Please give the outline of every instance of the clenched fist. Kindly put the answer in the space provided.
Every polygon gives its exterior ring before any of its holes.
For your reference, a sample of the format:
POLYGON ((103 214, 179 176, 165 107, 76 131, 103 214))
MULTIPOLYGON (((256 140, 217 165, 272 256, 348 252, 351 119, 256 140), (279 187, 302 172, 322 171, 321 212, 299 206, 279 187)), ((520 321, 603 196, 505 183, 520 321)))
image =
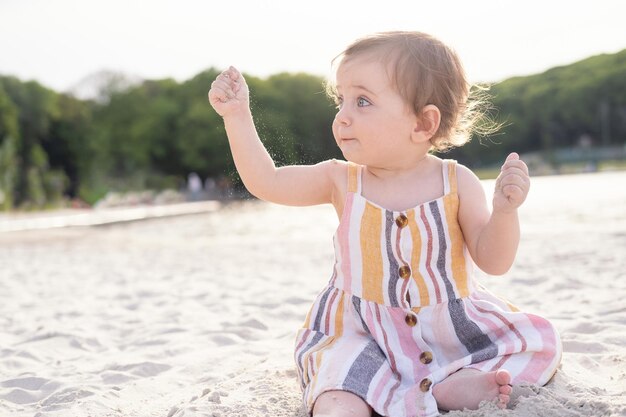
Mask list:
POLYGON ((525 200, 528 194, 530 186, 530 180, 528 168, 524 162, 519 159, 518 153, 510 153, 507 158, 501 169, 500 173, 496 180, 494 196, 493 197, 493 211, 509 212, 518 208, 525 200))
POLYGON ((249 90, 244 78, 238 70, 231 66, 230 68, 222 72, 211 85, 208 95, 208 99, 211 105, 220 116, 224 117, 249 109, 249 90))

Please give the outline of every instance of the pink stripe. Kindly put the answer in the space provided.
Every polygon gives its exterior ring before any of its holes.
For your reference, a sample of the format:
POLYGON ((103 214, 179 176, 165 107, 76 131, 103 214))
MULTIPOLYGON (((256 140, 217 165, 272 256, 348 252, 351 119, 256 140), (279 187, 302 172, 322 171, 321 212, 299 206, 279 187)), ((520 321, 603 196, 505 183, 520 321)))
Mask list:
POLYGON ((422 221, 425 226, 427 233, 427 251, 426 268, 429 275, 434 285, 435 289, 437 304, 441 304, 441 294, 440 289, 431 266, 432 254, 433 250, 432 237, 432 230, 430 226, 426 217, 425 213, 424 204, 420 208, 420 216, 422 221))
POLYGON ((295 349, 296 354, 296 358, 299 353, 299 351, 304 344, 311 332, 311 331, 312 330, 308 329, 304 332, 303 336, 298 344, 295 349))
POLYGON ((512 355, 506 355, 502 357, 499 362, 492 367, 490 371, 495 371, 501 368, 504 364, 511 356, 512 355))
POLYGON ((535 328, 542 335, 543 345, 542 350, 534 353, 525 369, 514 378, 515 383, 523 382, 538 383, 540 378, 545 374, 549 365, 554 361, 554 357, 556 353, 556 336, 552 327, 548 321, 540 317, 530 314, 526 315, 535 328))
POLYGON ((371 309, 368 306, 365 313, 365 318, 364 318, 371 335, 376 340, 378 340, 378 330, 377 323, 375 323, 373 317, 371 309))
POLYGON ((520 339, 522 343, 521 352, 527 351, 527 343, 524 337, 515 326, 515 325, 508 320, 501 314, 497 312, 493 311, 489 311, 482 308, 476 305, 473 306, 480 312, 487 314, 491 314, 495 316, 500 320, 520 339))
POLYGON ((350 226, 352 213, 352 209, 354 197, 354 193, 348 191, 345 203, 343 215, 338 230, 338 237, 341 253, 342 260, 343 284, 343 290, 352 290, 351 285, 352 277, 351 272, 350 249, 350 226))
MULTIPOLYGON (((411 329, 405 322, 405 315, 406 313, 400 310, 393 310, 391 316, 394 326, 397 330, 398 340, 401 350, 405 357, 412 358, 419 358, 422 352, 422 351, 413 339, 411 329)), ((428 368, 424 366, 416 366, 419 365, 423 365, 417 360, 413 362, 413 376, 414 380, 421 380, 426 375, 430 373, 428 368), (420 370, 425 371, 427 372, 420 372, 420 370)))
POLYGON ((397 390, 400 385, 400 381, 401 380, 397 379, 395 384, 393 385, 385 402, 383 405, 383 411, 384 409, 386 415, 389 415, 389 406, 392 399, 395 395, 396 390, 397 390))
POLYGON ((378 304, 375 304, 376 316, 376 320, 380 326, 380 329, 382 333, 385 349, 389 359, 390 365, 393 371, 397 373, 397 366, 393 352, 389 345, 387 334, 384 325, 382 324, 382 320, 380 314, 380 309, 378 304))
POLYGON ((308 360, 309 358, 309 366, 307 374, 309 384, 312 381, 314 376, 316 375, 317 371, 318 370, 314 369, 315 365, 313 358, 314 355, 309 355, 308 360))
POLYGON ((489 330, 489 332, 494 334, 497 338, 499 342, 505 342, 506 348, 504 354, 513 353, 515 348, 514 342, 506 331, 500 326, 495 323, 487 318, 479 315, 474 312, 473 308, 477 307, 471 303, 468 303, 466 310, 471 319, 475 322, 479 322, 484 324, 489 330))
MULTIPOLYGON (((387 369, 384 374, 379 380, 373 392, 372 397, 374 399, 380 399, 384 388, 387 385, 393 374, 393 373, 390 368, 387 368, 387 369)), ((387 408, 384 409, 384 410, 386 414, 389 414, 387 408)))
MULTIPOLYGON (((418 404, 417 398, 413 396, 407 395, 409 396, 405 396, 405 410, 407 416, 414 416, 418 415, 417 408, 417 404, 418 404)), ((421 402, 425 401, 424 400, 423 397, 421 402)), ((424 415, 423 412, 419 415, 424 415)))
MULTIPOLYGON (((387 336, 381 319, 379 305, 375 304, 377 322, 380 324, 380 328, 384 341, 385 351, 388 356, 390 364, 391 370, 397 375, 397 366, 393 352, 389 345, 387 336)), ((400 384, 400 379, 398 379, 390 391, 389 396, 385 402, 383 406, 384 410, 387 412, 391 400, 395 395, 395 391, 399 388, 400 384)))

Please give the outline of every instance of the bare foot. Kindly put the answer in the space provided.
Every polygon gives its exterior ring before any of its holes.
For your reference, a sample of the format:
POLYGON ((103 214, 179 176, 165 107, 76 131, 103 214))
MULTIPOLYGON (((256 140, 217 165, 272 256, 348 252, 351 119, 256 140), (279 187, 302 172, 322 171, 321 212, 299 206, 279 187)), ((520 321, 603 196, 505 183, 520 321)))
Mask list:
POLYGON ((510 395, 512 391, 511 383, 511 377, 508 371, 504 370, 500 370, 492 372, 483 372, 478 370, 467 368, 459 371, 451 375, 447 378, 433 387, 433 394, 440 409, 449 410, 478 409, 479 405, 482 401, 494 401, 499 408, 504 409, 510 400, 510 395))

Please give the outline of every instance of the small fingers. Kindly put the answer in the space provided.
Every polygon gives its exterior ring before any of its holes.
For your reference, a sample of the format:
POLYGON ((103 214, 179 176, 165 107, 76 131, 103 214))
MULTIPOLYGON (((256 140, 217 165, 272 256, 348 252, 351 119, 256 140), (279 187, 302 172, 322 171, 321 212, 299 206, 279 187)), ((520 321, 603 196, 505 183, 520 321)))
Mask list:
POLYGON ((513 184, 508 184, 510 185, 503 186, 502 191, 504 195, 508 200, 513 201, 522 201, 525 197, 526 191, 521 187, 517 185, 513 184))
POLYGON ((223 71, 222 72, 218 77, 218 79, 227 80, 231 85, 235 86, 239 86, 242 77, 241 74, 237 69, 232 66, 229 67, 229 68, 223 71))
POLYGON ((525 162, 520 159, 518 153, 511 153, 507 158, 501 168, 501 171, 504 171, 510 168, 517 168, 523 171, 527 175, 529 175, 529 171, 527 166, 525 162))
POLYGON ((517 185, 524 188, 530 188, 530 178, 525 170, 515 167, 509 167, 501 172, 496 181, 496 188, 500 188, 504 187, 508 185, 517 185))
POLYGON ((512 152, 507 156, 506 161, 515 160, 519 160, 519 154, 515 153, 517 152, 512 152))
POLYGON ((501 178, 499 185, 506 196, 511 191, 512 191, 511 187, 515 187, 525 194, 529 191, 530 184, 527 177, 522 176, 513 174, 509 174, 501 178))
POLYGON ((208 93, 208 97, 210 102, 226 102, 228 99, 228 94, 224 89, 217 86, 212 86, 208 93))
POLYGON ((211 90, 215 90, 216 94, 224 100, 235 98, 237 93, 241 90, 242 84, 242 78, 240 72, 232 66, 221 72, 211 86, 211 90))
POLYGON ((217 99, 220 101, 224 102, 235 97, 235 93, 232 87, 229 83, 228 80, 220 76, 211 84, 211 88, 209 92, 209 97, 210 101, 213 98, 217 99))

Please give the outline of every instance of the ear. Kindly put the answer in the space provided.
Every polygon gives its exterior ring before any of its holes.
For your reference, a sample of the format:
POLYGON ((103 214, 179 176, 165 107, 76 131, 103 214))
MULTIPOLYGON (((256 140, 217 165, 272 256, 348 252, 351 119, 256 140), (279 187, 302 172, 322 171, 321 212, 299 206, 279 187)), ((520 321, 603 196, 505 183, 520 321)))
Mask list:
POLYGON ((436 133, 440 125, 441 119, 441 113, 437 106, 430 104, 424 107, 419 115, 416 116, 416 121, 414 129, 412 133, 412 138, 415 142, 420 143, 429 141, 436 133))

